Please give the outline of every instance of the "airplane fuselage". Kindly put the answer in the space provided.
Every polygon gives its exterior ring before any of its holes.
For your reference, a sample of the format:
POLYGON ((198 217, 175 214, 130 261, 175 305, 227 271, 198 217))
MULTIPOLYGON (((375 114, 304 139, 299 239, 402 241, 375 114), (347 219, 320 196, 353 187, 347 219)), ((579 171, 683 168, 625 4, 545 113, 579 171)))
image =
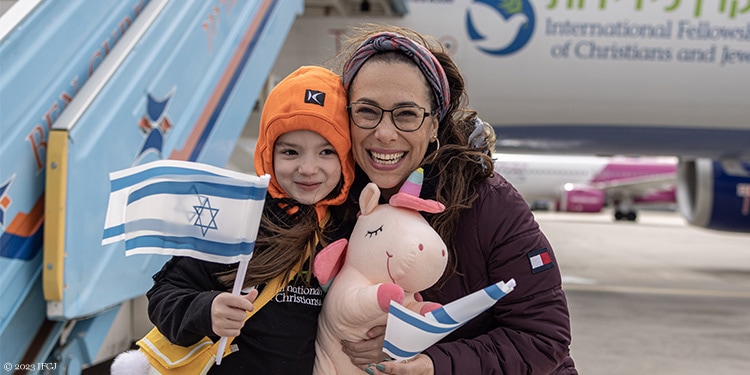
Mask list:
POLYGON ((552 202, 556 208, 568 211, 597 212, 606 205, 614 206, 616 214, 630 215, 635 219, 635 205, 656 204, 675 204, 675 195, 677 159, 668 157, 652 158, 611 157, 553 155, 495 154, 495 170, 507 179, 533 207, 552 202))
POLYGON ((498 152, 584 155, 656 155, 719 159, 730 158, 750 160, 750 108, 746 91, 750 84, 750 10, 735 6, 720 7, 700 1, 671 2, 524 0, 513 2, 474 0, 431 1, 415 0, 410 2, 408 14, 404 17, 351 19, 328 17, 303 17, 296 22, 274 70, 280 77, 304 63, 328 63, 346 37, 349 26, 367 22, 382 22, 408 27, 438 38, 451 54, 464 75, 471 107, 477 110, 481 118, 496 127, 498 152))
POLYGON ((562 155, 626 155, 679 157, 677 202, 689 223, 709 228, 750 232, 750 152, 750 102, 746 91, 750 84, 750 10, 739 1, 584 1, 538 0, 498 1, 486 0, 412 0, 406 16, 385 18, 353 18, 304 16, 296 21, 273 71, 280 78, 304 64, 330 64, 352 27, 369 21, 404 26, 437 38, 453 57, 464 75, 470 106, 496 130, 496 152, 562 155))

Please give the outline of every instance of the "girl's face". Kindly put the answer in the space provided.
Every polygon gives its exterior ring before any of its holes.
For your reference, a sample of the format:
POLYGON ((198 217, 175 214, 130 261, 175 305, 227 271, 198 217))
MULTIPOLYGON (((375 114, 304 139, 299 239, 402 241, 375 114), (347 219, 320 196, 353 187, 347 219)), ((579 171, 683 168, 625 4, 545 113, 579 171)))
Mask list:
POLYGON ((314 204, 328 196, 338 184, 342 174, 340 160, 333 146, 323 137, 319 134, 308 130, 297 130, 283 134, 277 138, 274 146, 273 161, 275 177, 279 184, 290 197, 303 204, 314 204))
MULTIPOLYGON (((437 135, 438 121, 435 115, 428 115, 419 129, 412 132, 404 132, 397 129, 394 124, 390 113, 384 112, 380 123, 373 129, 361 129, 350 121, 353 155, 356 162, 368 176, 372 182, 376 183, 386 199, 396 191, 412 172, 420 166, 432 137, 437 135)), ((431 91, 428 82, 417 66, 405 63, 367 62, 361 67, 350 87, 350 102, 363 102, 375 105, 386 110, 405 105, 415 105, 430 111, 434 110, 431 105, 431 91)))

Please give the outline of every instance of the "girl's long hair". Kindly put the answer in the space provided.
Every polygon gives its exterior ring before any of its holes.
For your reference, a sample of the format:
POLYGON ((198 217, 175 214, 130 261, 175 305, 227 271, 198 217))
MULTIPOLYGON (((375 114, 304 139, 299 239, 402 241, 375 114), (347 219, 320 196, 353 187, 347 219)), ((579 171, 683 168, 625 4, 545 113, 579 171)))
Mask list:
MULTIPOLYGON (((284 280, 289 280, 296 265, 305 260, 309 248, 309 253, 307 274, 311 275, 313 271, 313 260, 319 248, 326 246, 330 239, 327 234, 331 227, 335 227, 334 223, 319 223, 314 205, 302 205, 289 198, 277 199, 267 196, 263 212, 253 255, 249 263, 243 286, 245 288, 263 284, 281 275, 284 280)), ((219 280, 227 286, 232 286, 236 277, 237 269, 219 275, 219 280)), ((309 285, 311 277, 306 277, 304 281, 309 285)), ((341 190, 339 185, 333 192, 341 190)))

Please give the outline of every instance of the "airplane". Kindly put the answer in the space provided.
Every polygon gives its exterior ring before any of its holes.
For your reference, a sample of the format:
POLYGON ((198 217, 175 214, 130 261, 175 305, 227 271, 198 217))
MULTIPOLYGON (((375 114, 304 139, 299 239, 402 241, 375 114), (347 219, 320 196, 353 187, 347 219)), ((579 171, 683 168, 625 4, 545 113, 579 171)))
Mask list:
POLYGON ((394 17, 370 16, 365 12, 344 17, 328 10, 331 4, 360 3, 352 0, 307 0, 305 13, 294 23, 271 74, 281 78, 302 64, 320 64, 335 67, 332 61, 351 27, 366 22, 394 24, 436 37, 451 54, 464 75, 470 105, 482 119, 493 126, 497 135, 496 152, 559 155, 626 155, 677 158, 677 206, 687 222, 700 227, 726 231, 750 232, 750 109, 746 88, 750 86, 750 9, 742 0, 723 0, 721 6, 705 1, 419 0, 408 1, 408 13, 394 17))
POLYGON ((676 202, 677 159, 669 157, 613 157, 574 155, 551 155, 505 154, 495 153, 494 157, 495 161, 495 170, 509 181, 519 192, 534 210, 544 208, 570 212, 599 212, 606 206, 613 207, 614 220, 636 221, 637 209, 644 206, 657 207, 672 207, 676 202))

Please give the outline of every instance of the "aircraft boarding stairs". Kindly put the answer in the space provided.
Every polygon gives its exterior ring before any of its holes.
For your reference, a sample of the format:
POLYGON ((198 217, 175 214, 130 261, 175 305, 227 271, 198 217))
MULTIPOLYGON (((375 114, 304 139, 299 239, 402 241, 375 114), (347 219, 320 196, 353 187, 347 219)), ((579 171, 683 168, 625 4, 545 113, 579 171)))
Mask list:
POLYGON ((168 258, 154 255, 124 256, 124 244, 100 245, 109 192, 109 172, 160 159, 190 160, 225 167, 232 150, 264 87, 269 73, 295 18, 303 12, 303 0, 125 0, 20 0, 0 18, 0 262, 0 362, 30 373, 74 374, 129 347, 138 334, 134 314, 144 309, 133 304, 152 284, 151 277, 168 258))

